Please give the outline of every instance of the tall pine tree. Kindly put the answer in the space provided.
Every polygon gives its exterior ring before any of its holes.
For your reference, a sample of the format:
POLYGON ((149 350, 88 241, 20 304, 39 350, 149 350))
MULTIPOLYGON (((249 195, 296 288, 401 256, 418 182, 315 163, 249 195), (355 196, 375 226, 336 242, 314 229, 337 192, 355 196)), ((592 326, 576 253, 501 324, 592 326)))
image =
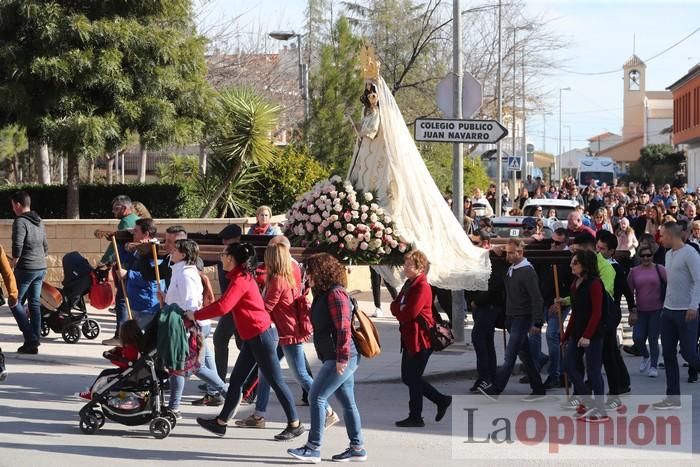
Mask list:
POLYGON ((350 162, 356 137, 352 122, 359 122, 361 118, 361 105, 359 101, 363 88, 363 79, 360 72, 359 57, 360 40, 352 34, 348 21, 345 17, 340 17, 333 32, 332 42, 322 47, 320 65, 314 69, 310 80, 312 117, 308 129, 312 155, 329 168, 332 173, 344 176, 350 162))
POLYGON ((0 111, 0 125, 16 123, 26 128, 29 139, 50 144, 54 151, 68 157, 68 183, 67 214, 73 218, 79 217, 79 159, 98 157, 115 150, 131 131, 138 132, 142 146, 153 147, 167 143, 194 140, 203 128, 202 116, 209 105, 211 91, 206 81, 205 38, 196 35, 190 0, 3 0, 0 4, 0 111))

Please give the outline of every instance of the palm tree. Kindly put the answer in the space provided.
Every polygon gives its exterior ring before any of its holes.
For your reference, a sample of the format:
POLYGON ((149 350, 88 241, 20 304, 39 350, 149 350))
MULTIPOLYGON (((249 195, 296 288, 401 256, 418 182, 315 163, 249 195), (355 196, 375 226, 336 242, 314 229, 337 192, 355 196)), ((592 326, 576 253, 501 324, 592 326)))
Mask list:
POLYGON ((240 173, 243 168, 252 165, 263 166, 269 163, 274 157, 274 145, 271 139, 271 135, 275 128, 280 110, 279 106, 269 103, 253 91, 246 88, 232 88, 221 93, 219 97, 219 106, 221 110, 221 116, 214 140, 211 146, 213 158, 223 163, 224 167, 228 167, 228 174, 210 197, 208 202, 201 214, 202 218, 209 216, 216 207, 220 199, 240 173))

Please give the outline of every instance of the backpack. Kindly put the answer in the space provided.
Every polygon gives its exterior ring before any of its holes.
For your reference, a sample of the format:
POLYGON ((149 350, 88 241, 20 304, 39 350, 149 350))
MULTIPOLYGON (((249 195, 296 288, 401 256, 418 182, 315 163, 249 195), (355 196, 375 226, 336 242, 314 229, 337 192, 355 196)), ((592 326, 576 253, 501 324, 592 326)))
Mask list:
POLYGON ((357 302, 355 298, 351 297, 352 310, 351 325, 352 336, 358 351, 361 355, 367 358, 371 358, 375 357, 381 353, 381 346, 378 332, 374 324, 371 320, 364 312, 360 310, 357 302))
POLYGON ((100 278, 95 271, 90 271, 91 285, 88 295, 90 303, 93 307, 101 310, 110 307, 114 302, 114 291, 108 279, 108 274, 102 274, 100 278))
POLYGON ((313 328, 311 320, 311 306, 307 297, 308 295, 308 288, 294 298, 292 305, 295 313, 297 330, 298 334, 306 338, 313 333, 313 328))

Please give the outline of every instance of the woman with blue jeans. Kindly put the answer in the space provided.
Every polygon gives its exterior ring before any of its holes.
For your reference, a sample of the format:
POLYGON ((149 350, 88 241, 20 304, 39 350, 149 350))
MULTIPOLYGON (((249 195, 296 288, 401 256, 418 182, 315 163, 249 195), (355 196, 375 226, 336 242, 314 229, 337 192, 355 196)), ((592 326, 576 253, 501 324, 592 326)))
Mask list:
POLYGON ((646 374, 650 377, 658 377, 657 367, 659 358, 659 340, 661 321, 661 311, 665 297, 666 281, 666 271, 664 266, 653 264, 653 252, 648 246, 642 246, 639 250, 637 255, 640 261, 640 265, 632 268, 628 276, 628 281, 630 289, 635 296, 636 308, 630 309, 629 322, 634 328, 633 336, 635 347, 640 351, 643 358, 639 369, 641 373, 646 374), (647 340, 649 345, 647 349, 647 340))
POLYGON ((288 454, 294 458, 306 462, 317 463, 321 461, 321 451, 328 398, 334 394, 342 406, 346 429, 350 444, 349 448, 339 454, 332 456, 332 460, 338 462, 361 462, 367 459, 362 435, 360 414, 355 402, 354 389, 354 374, 357 369, 360 358, 351 334, 352 318, 351 302, 346 290, 347 278, 345 268, 339 261, 329 254, 321 253, 308 258, 306 265, 309 281, 314 297, 311 312, 314 346, 323 365, 315 377, 309 393, 311 426, 307 443, 299 448, 287 450, 288 454))
POLYGON ((228 421, 234 416, 242 398, 242 387, 245 381, 253 372, 257 363, 260 370, 270 383, 280 402, 287 418, 287 427, 273 438, 278 441, 288 441, 301 435, 305 431, 298 418, 291 392, 284 381, 276 351, 279 341, 277 332, 267 312, 255 278, 257 264, 255 248, 249 244, 232 243, 226 246, 221 255, 224 270, 228 272, 229 286, 219 300, 194 313, 187 312, 188 319, 204 320, 230 313, 234 315, 234 320, 242 341, 242 345, 231 375, 225 401, 219 415, 213 419, 197 418, 198 424, 206 430, 220 437, 225 435, 228 421))
MULTIPOLYGON (((291 371, 304 390, 309 391, 313 381, 306 368, 303 344, 311 335, 311 324, 308 309, 303 309, 307 299, 301 295, 301 274, 297 266, 295 270, 289 247, 282 243, 269 244, 265 252, 265 267, 266 273, 264 297, 265 307, 270 314, 279 334, 280 346, 291 371)), ((255 413, 247 418, 236 422, 236 426, 247 428, 264 428, 267 405, 269 400, 270 386, 263 374, 260 373, 255 413)), ((340 420, 329 405, 326 410, 326 428, 336 423, 340 420)))
POLYGON ((604 326, 603 321, 605 294, 605 289, 598 275, 597 260, 596 253, 582 250, 576 253, 571 261, 571 269, 574 277, 571 288, 571 317, 561 341, 566 342, 565 370, 574 387, 574 396, 562 404, 562 408, 575 409, 582 420, 593 423, 607 420, 604 403, 605 395, 602 371, 604 326), (585 382, 579 363, 585 358, 586 372, 590 385, 585 382))
MULTIPOLYGON (((177 304, 183 311, 193 311, 201 307, 203 299, 203 285, 196 265, 199 254, 199 249, 197 243, 191 240, 177 240, 171 253, 172 269, 172 275, 169 287, 165 296, 165 304, 177 304)), ((210 386, 215 395, 219 392, 225 393, 227 388, 225 384, 218 376, 212 353, 205 342, 205 356, 204 363, 195 371, 196 375, 210 386)), ((170 391, 169 408, 174 412, 176 417, 180 418, 179 410, 185 382, 185 374, 173 373, 170 377, 170 391)), ((208 320, 199 322, 205 340, 211 329, 211 325, 208 320)))

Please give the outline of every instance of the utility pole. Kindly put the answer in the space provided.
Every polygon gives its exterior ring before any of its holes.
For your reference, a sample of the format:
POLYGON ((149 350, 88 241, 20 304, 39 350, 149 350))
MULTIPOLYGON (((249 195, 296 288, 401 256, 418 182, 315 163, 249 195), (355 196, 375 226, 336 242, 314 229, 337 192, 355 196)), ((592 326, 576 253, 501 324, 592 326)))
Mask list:
MULTIPOLYGON (((517 61, 516 59, 517 43, 517 34, 518 28, 513 26, 513 57, 512 80, 512 102, 511 107, 512 129, 511 142, 512 140, 511 157, 517 157, 516 148, 517 144, 516 127, 516 72, 517 61)), ((514 196, 518 193, 517 186, 517 171, 512 171, 512 188, 511 192, 514 196)))
MULTIPOLYGON (((497 74, 497 120, 500 124, 502 120, 502 38, 502 0, 498 0, 498 21, 497 74)), ((502 163, 502 146, 500 140, 497 144, 497 184, 496 189, 497 193, 496 206, 496 216, 502 216, 502 196, 503 192, 502 185, 503 184, 502 177, 503 164, 502 163)))
MULTIPOLYGON (((462 104, 463 66, 462 61, 462 28, 460 0, 453 0, 453 71, 454 75, 453 86, 453 118, 458 119, 463 119, 462 104)), ((456 142, 453 146, 453 206, 453 212, 460 226, 464 226, 464 204, 463 200, 464 194, 464 172, 463 145, 456 142)), ((453 327, 456 343, 465 343, 465 330, 464 325, 466 306, 463 290, 452 291, 453 327)))
POLYGON ((521 145, 522 149, 523 165, 525 172, 521 172, 521 179, 524 179, 526 174, 528 174, 528 162, 527 157, 528 151, 527 151, 526 128, 526 107, 525 80, 526 76, 525 59, 525 41, 521 51, 521 93, 522 91, 521 100, 522 124, 522 141, 521 145))

